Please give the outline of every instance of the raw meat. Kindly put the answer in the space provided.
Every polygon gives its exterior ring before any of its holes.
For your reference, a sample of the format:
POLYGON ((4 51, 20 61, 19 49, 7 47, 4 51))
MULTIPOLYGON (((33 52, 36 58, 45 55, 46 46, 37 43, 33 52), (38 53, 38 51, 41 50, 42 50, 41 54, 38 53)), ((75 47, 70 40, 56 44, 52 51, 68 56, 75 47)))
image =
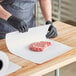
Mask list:
POLYGON ((42 51, 46 48, 51 45, 51 42, 45 41, 41 41, 39 42, 35 42, 29 45, 29 49, 33 51, 39 52, 42 51))

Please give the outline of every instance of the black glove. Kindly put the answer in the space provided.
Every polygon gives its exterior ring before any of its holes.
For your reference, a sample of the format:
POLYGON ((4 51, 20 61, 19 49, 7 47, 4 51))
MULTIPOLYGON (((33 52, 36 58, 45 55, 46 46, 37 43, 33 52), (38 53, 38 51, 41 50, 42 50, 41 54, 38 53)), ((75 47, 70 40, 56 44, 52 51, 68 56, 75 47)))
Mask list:
POLYGON ((8 23, 18 30, 20 31, 18 32, 24 32, 28 31, 28 28, 26 24, 23 20, 18 18, 14 16, 10 16, 7 21, 8 23))
POLYGON ((57 31, 55 27, 53 25, 51 21, 48 21, 47 20, 46 25, 49 24, 50 25, 48 29, 48 33, 46 35, 47 38, 55 38, 57 35, 57 31))

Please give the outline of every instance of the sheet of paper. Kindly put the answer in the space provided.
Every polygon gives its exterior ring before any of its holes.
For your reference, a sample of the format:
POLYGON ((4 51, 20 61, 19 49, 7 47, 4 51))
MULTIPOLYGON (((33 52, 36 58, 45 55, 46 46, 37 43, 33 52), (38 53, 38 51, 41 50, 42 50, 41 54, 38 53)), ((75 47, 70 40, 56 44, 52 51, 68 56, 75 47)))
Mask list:
POLYGON ((9 64, 8 68, 6 72, 6 76, 7 75, 16 71, 20 69, 22 67, 12 62, 9 62, 9 64))
POLYGON ((73 47, 70 47, 61 43, 51 40, 46 38, 45 35, 47 32, 47 30, 49 26, 45 25, 46 26, 42 26, 29 29, 29 31, 25 33, 19 33, 18 31, 10 33, 6 35, 6 43, 8 48, 10 52, 25 59, 32 61, 32 62, 40 64, 52 59, 56 57, 65 53, 66 52, 70 51, 72 48, 73 47), (32 42, 37 42, 38 41, 48 41, 52 43, 52 45, 48 47, 45 51, 41 52, 34 52, 29 50, 28 48, 29 44, 34 43, 32 42))

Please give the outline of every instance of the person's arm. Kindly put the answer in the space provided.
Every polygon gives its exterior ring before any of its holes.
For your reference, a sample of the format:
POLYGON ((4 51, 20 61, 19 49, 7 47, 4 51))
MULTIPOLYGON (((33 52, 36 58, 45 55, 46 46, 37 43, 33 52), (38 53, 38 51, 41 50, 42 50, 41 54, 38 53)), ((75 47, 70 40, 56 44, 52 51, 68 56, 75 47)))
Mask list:
POLYGON ((48 31, 46 35, 47 38, 55 38, 57 35, 57 31, 55 27, 53 26, 52 21, 52 8, 51 1, 49 0, 39 0, 40 5, 44 18, 45 18, 46 24, 47 26, 49 24, 50 25, 48 29, 48 31))
POLYGON ((12 14, 7 11, 0 5, 0 18, 5 19, 3 20, 7 20, 11 15, 12 14))
POLYGON ((40 5, 42 12, 43 15, 45 19, 45 21, 49 21, 47 20, 52 21, 52 10, 51 1, 49 0, 39 0, 40 5))
POLYGON ((18 32, 24 32, 28 31, 28 27, 25 22, 21 19, 18 18, 14 16, 10 13, 7 11, 0 5, 0 18, 1 18, 5 20, 11 25, 18 30, 20 31, 18 32))

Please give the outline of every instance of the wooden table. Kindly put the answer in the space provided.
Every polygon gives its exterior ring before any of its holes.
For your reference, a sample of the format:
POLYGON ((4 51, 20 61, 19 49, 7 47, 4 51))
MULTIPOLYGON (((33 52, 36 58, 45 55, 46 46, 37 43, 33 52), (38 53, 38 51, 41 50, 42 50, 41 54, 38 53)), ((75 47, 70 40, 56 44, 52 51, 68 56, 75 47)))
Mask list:
MULTIPOLYGON (((0 40, 0 50, 5 51, 8 56, 10 61, 11 61, 23 67, 19 70, 13 73, 8 75, 9 76, 40 76, 52 71, 53 71, 64 66, 74 62, 76 61, 76 49, 75 48, 72 50, 62 55, 61 56, 46 62, 47 63, 39 64, 41 65, 37 64, 36 64, 27 60, 24 59, 16 56, 10 53, 7 48, 5 42, 5 40, 0 40)), ((76 27, 74 26, 69 25, 61 22, 55 22, 54 24, 58 31, 58 36, 59 37, 52 39, 57 41, 63 43, 72 47, 76 47, 76 27)))

